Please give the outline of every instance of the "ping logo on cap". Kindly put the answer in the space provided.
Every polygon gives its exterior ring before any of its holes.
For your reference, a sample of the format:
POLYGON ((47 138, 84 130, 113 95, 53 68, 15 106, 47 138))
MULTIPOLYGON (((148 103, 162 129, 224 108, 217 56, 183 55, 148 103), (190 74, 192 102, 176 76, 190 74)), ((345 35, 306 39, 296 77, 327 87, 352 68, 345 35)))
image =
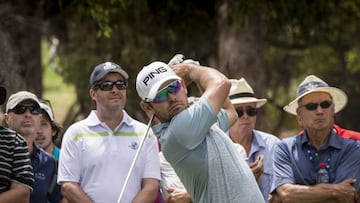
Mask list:
POLYGON ((158 75, 159 75, 168 71, 167 68, 162 66, 163 67, 160 67, 153 70, 155 71, 151 71, 144 79, 143 82, 147 87, 149 82, 149 81, 153 79, 158 75))

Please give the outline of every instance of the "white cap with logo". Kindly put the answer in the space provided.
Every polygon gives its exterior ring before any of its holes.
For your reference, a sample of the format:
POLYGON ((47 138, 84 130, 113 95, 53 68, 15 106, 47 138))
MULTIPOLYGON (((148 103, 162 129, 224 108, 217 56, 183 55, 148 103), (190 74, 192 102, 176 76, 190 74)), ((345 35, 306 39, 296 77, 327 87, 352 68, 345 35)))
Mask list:
POLYGON ((172 80, 178 80, 182 79, 178 76, 176 74, 168 65, 164 63, 159 61, 155 61, 148 65, 143 67, 143 68, 138 74, 136 80, 136 88, 137 92, 141 99, 145 101, 146 102, 151 102, 155 97, 161 85, 167 81, 172 80))

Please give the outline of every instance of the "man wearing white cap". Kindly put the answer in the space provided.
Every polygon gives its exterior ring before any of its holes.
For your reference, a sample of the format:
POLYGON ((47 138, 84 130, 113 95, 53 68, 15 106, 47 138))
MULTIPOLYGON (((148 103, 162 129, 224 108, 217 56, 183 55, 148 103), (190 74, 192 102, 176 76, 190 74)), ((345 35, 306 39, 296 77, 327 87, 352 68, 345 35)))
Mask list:
POLYGON ((47 152, 55 157, 56 160, 58 160, 60 155, 60 149, 56 146, 54 142, 60 136, 62 129, 62 128, 59 124, 55 122, 54 118, 54 114, 52 109, 51 106, 50 101, 46 100, 40 100, 40 105, 42 117, 40 128, 38 132, 37 131, 37 136, 35 140, 35 143, 42 148, 47 152))
MULTIPOLYGON (((34 180, 33 175, 27 144, 25 139, 14 131, 4 127, 0 125, 0 194, 0 202, 24 203, 28 203, 30 198, 30 194, 33 189, 33 184, 34 180)), ((6 90, 4 86, 0 86, 0 106, 4 103, 6 99, 6 90)))
POLYGON ((140 106, 149 115, 154 115, 162 122, 152 127, 153 131, 159 138, 161 145, 161 149, 167 161, 172 165, 191 197, 193 202, 225 202, 229 203, 246 202, 258 203, 264 201, 253 174, 245 161, 236 150, 229 137, 225 132, 236 119, 236 113, 228 97, 231 84, 227 78, 215 69, 188 63, 182 63, 175 65, 171 69, 166 63, 156 61, 146 66, 137 74, 136 87, 138 94, 142 100, 140 106), (193 82, 204 92, 198 101, 189 107, 186 86, 193 82))
POLYGON ((70 202, 85 203, 117 203, 122 190, 124 192, 120 203, 152 203, 156 199, 159 186, 160 174, 160 165, 156 138, 151 132, 145 135, 147 131, 147 126, 132 118, 125 112, 126 96, 129 75, 119 65, 111 62, 106 62, 100 64, 95 67, 90 77, 90 88, 89 92, 91 99, 96 103, 96 110, 92 110, 87 118, 71 125, 66 131, 63 137, 59 163, 59 174, 58 181, 61 185, 65 196, 70 202), (136 161, 131 174, 127 176, 144 135, 146 137, 143 146, 136 161), (124 188, 126 178, 129 177, 128 185, 124 188))
POLYGON ((347 102, 347 96, 343 91, 335 87, 329 87, 327 83, 313 75, 309 75, 305 79, 299 86, 297 92, 298 97, 284 107, 285 111, 296 116, 298 123, 304 130, 302 134, 287 138, 275 144, 274 155, 274 178, 272 190, 272 198, 271 202, 356 202, 359 196, 360 170, 360 143, 353 140, 346 139, 341 137, 333 130, 334 118, 334 114, 344 108, 347 102), (326 175, 318 175, 320 168, 324 168, 321 173, 326 175))
POLYGON ((30 203, 36 203, 49 201, 52 203, 56 203, 60 202, 62 198, 59 185, 51 186, 54 182, 56 174, 56 165, 55 160, 52 155, 49 154, 39 147, 35 145, 34 141, 37 135, 37 132, 40 126, 40 122, 42 117, 38 97, 32 93, 27 91, 20 91, 11 95, 8 100, 6 106, 6 112, 4 116, 5 121, 11 129, 16 131, 22 135, 26 140, 30 155, 31 163, 34 175, 34 181, 33 190, 30 196, 30 203), (53 188, 53 190, 49 190, 49 188, 53 188))
POLYGON ((279 140, 276 136, 254 129, 255 127, 258 109, 264 105, 267 101, 267 99, 259 99, 254 96, 254 91, 244 78, 238 80, 234 79, 230 79, 232 84, 229 95, 232 104, 233 104, 238 115, 238 120, 230 127, 230 136, 232 140, 245 148, 248 163, 254 174, 264 198, 267 202, 271 188, 273 173, 273 161, 272 157, 274 144, 279 140))

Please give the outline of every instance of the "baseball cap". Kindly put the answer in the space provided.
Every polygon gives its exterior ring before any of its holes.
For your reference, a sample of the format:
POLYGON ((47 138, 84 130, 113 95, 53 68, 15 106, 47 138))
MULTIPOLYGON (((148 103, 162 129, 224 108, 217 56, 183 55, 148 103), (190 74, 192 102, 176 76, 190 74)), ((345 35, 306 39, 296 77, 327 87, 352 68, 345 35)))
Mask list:
POLYGON ((90 86, 94 85, 94 83, 100 80, 105 77, 108 73, 113 72, 121 74, 124 78, 124 79, 128 79, 129 76, 128 75, 125 70, 122 69, 118 64, 111 62, 104 62, 106 63, 102 63, 96 66, 91 74, 90 79, 90 86))
POLYGON ((0 85, 0 105, 4 104, 4 103, 6 99, 7 92, 5 87, 0 85))
POLYGON ((51 107, 46 104, 42 102, 40 102, 40 108, 44 111, 45 111, 48 116, 50 119, 50 121, 54 121, 54 115, 52 110, 51 107))
POLYGON ((34 94, 30 92, 26 91, 19 91, 19 92, 12 94, 9 98, 6 104, 6 112, 8 112, 15 107, 20 103, 25 100, 34 100, 38 107, 40 107, 39 101, 37 96, 34 94))
POLYGON ((138 74, 136 80, 136 88, 137 92, 141 99, 145 101, 145 102, 149 102, 153 100, 155 97, 161 85, 167 81, 172 80, 178 80, 182 79, 178 76, 176 74, 168 65, 164 63, 159 61, 155 61, 148 65, 143 67, 143 68, 138 74))

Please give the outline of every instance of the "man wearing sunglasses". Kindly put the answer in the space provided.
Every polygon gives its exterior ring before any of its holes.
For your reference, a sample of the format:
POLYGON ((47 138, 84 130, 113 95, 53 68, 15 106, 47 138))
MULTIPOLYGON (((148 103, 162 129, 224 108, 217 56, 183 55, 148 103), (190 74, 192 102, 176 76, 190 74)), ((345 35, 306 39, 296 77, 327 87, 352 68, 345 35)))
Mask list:
POLYGON ((231 83, 232 83, 229 95, 232 104, 233 104, 238 116, 237 121, 230 127, 230 136, 233 141, 241 145, 245 148, 248 163, 254 174, 264 198, 267 201, 270 191, 272 182, 273 170, 273 161, 272 157, 274 144, 279 140, 276 136, 255 129, 258 109, 264 105, 267 101, 267 99, 259 99, 254 96, 254 91, 244 78, 238 80, 234 79, 230 79, 231 83))
MULTIPOLYGON (((14 131, 4 127, 0 125, 0 194, 0 202, 28 203, 30 198, 30 194, 33 189, 33 183, 34 181, 27 144, 24 138, 14 131)), ((4 103, 6 99, 6 90, 4 86, 0 86, 0 106, 4 103)))
POLYGON ((226 77, 215 69, 188 63, 181 63, 170 67, 165 63, 157 61, 146 66, 137 74, 136 85, 137 92, 142 100, 139 106, 149 115, 155 115, 161 123, 154 125, 152 129, 159 139, 161 144, 161 149, 167 161, 172 165, 191 197, 193 202, 247 202, 258 203, 264 201, 253 174, 245 161, 236 150, 233 143, 225 132, 235 120, 237 115, 228 97, 231 84, 226 77), (199 100, 189 107, 187 88, 193 81, 203 93, 199 100))
POLYGON ((34 181, 33 190, 30 196, 30 203, 36 203, 49 201, 52 203, 56 203, 60 202, 62 198, 60 188, 57 184, 51 192, 49 189, 53 183, 54 177, 56 173, 56 163, 54 157, 46 152, 35 144, 34 140, 40 127, 40 122, 42 117, 38 99, 37 96, 30 92, 26 91, 20 91, 11 95, 8 100, 6 106, 6 112, 4 116, 5 121, 10 128, 23 136, 26 140, 30 155, 31 163, 34 175, 34 181))
POLYGON ((355 202, 359 201, 360 165, 360 143, 356 141, 344 138, 340 136, 333 130, 334 118, 334 114, 338 112, 346 106, 347 102, 347 95, 341 90, 335 87, 330 87, 326 82, 313 75, 309 75, 299 86, 297 92, 298 97, 284 107, 285 111, 296 116, 297 121, 304 131, 301 135, 296 135, 282 140, 275 144, 274 155, 274 177, 271 202, 355 202), (317 174, 320 169, 320 165, 325 165, 326 173, 329 175, 323 183, 317 182, 319 178, 317 174))
POLYGON ((147 137, 136 161, 124 193, 121 200, 122 203, 152 203, 156 199, 159 186, 160 174, 160 165, 156 138, 151 132, 144 136, 147 126, 132 118, 124 110, 126 102, 126 93, 128 85, 128 74, 117 64, 110 62, 106 62, 96 66, 93 71, 90 77, 90 88, 89 92, 91 99, 96 103, 96 110, 92 110, 87 118, 72 125, 67 129, 63 137, 59 163, 59 174, 58 181, 62 186, 65 197, 71 202, 87 203, 98 202, 105 202, 114 203, 118 202, 119 195, 122 189, 143 136, 147 137))

